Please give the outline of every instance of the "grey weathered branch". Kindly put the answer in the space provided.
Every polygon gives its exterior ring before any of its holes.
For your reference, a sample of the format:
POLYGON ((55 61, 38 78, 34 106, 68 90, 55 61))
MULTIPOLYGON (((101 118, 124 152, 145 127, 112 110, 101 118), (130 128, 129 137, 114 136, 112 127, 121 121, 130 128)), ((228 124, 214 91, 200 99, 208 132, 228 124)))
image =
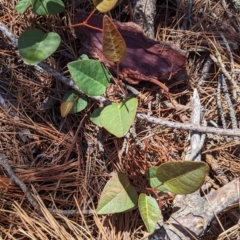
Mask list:
POLYGON ((156 14, 156 0, 135 0, 133 4, 134 4, 133 8, 134 12, 134 22, 140 26, 143 30, 144 32, 149 38, 154 39, 155 37, 154 25, 154 21, 156 14))
POLYGON ((2 166, 7 172, 10 178, 10 182, 14 182, 20 187, 24 194, 26 194, 26 198, 27 198, 29 202, 34 208, 36 210, 40 213, 41 213, 40 207, 38 203, 27 188, 27 186, 16 176, 11 167, 8 163, 3 154, 0 154, 0 163, 2 166))
POLYGON ((216 215, 220 213, 224 210, 229 206, 239 201, 240 195, 239 197, 240 179, 238 178, 227 184, 221 188, 207 195, 206 198, 202 197, 200 199, 198 195, 191 196, 193 195, 182 196, 178 195, 177 202, 175 198, 173 213, 167 222, 163 224, 163 228, 157 230, 152 236, 159 236, 159 238, 153 238, 149 237, 149 240, 163 239, 167 236, 170 240, 191 240, 203 235, 209 225, 216 215), (166 231, 164 233, 163 229, 166 231))
POLYGON ((206 60, 202 69, 201 77, 198 82, 198 86, 199 86, 203 85, 204 81, 205 81, 209 74, 210 68, 213 62, 211 58, 208 56, 206 60))
MULTIPOLYGON (((191 100, 192 109, 191 116, 191 123, 197 126, 200 126, 201 118, 201 105, 199 95, 197 90, 195 87, 193 94, 193 96, 191 100)), ((190 144, 191 148, 190 160, 199 161, 201 161, 201 157, 200 150, 202 149, 199 149, 201 136, 200 136, 199 132, 195 131, 194 130, 191 134, 190 144)))
POLYGON ((218 135, 235 136, 240 136, 240 130, 229 129, 225 129, 215 128, 211 127, 197 126, 193 124, 182 123, 178 122, 173 122, 166 120, 162 118, 158 118, 150 117, 144 114, 138 113, 137 114, 137 118, 147 121, 147 122, 163 126, 176 129, 181 129, 185 130, 196 131, 204 133, 210 133, 218 135))

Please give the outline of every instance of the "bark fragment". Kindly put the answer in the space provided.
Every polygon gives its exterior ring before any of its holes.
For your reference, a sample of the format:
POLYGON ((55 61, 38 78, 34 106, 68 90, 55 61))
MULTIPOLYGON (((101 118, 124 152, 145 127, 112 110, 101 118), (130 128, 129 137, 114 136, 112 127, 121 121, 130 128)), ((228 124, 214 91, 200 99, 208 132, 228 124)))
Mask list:
MULTIPOLYGON (((162 82, 172 79, 181 80, 182 75, 185 71, 187 55, 185 51, 179 49, 174 45, 164 42, 160 42, 149 39, 144 35, 142 30, 139 26, 132 22, 124 23, 113 21, 119 31, 125 40, 127 48, 127 53, 125 58, 120 63, 120 77, 133 84, 137 84, 141 81, 146 81, 153 82, 152 80, 158 80, 162 82)), ((85 51, 82 52, 89 54, 92 57, 97 58, 104 63, 112 70, 116 71, 116 64, 107 60, 103 55, 102 50, 102 33, 99 31, 81 26, 75 28, 75 34, 80 39, 87 35, 88 39, 84 44, 85 51)), ((102 16, 93 15, 87 23, 93 26, 102 29, 102 16)), ((79 11, 75 18, 75 23, 81 23, 87 18, 88 14, 83 11, 79 11)))

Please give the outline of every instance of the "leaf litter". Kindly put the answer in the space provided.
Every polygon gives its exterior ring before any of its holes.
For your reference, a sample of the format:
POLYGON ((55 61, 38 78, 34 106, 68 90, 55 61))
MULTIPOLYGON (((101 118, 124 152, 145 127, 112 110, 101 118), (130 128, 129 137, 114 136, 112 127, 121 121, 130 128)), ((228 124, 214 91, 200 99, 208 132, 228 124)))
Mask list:
MULTIPOLYGON (((126 213, 115 216, 97 216, 95 209, 101 192, 112 172, 127 172, 132 184, 145 188, 147 183, 144 174, 149 167, 158 165, 163 162, 180 160, 188 145, 188 131, 167 128, 142 122, 136 122, 135 134, 130 134, 126 140, 113 138, 106 132, 99 132, 97 127, 85 116, 97 108, 99 103, 93 101, 84 112, 76 115, 70 115, 65 119, 60 118, 60 101, 68 89, 46 72, 39 72, 19 61, 19 57, 6 37, 1 32, 1 75, 0 94, 4 97, 6 105, 0 109, 1 123, 1 145, 2 151, 16 174, 28 187, 41 206, 41 215, 32 208, 20 188, 13 183, 9 183, 9 178, 2 169, 0 178, 1 184, 1 222, 0 226, 3 237, 19 237, 45 239, 51 237, 57 239, 141 239, 147 234, 139 215, 136 211, 126 213), (55 105, 44 111, 41 110, 41 105, 49 96, 53 96, 55 105), (104 153, 98 150, 100 144, 104 145, 104 153), (143 148, 139 149, 136 143, 140 141, 143 148)), ((239 35, 235 29, 240 20, 238 10, 232 5, 223 6, 222 1, 213 0, 208 2, 194 1, 188 30, 182 29, 182 22, 187 12, 183 1, 178 7, 172 2, 169 7, 166 1, 158 2, 155 22, 156 40, 176 45, 181 49, 188 52, 187 67, 188 80, 169 89, 175 94, 174 101, 179 110, 176 111, 166 97, 159 94, 158 89, 152 83, 142 83, 134 86, 142 95, 138 110, 171 121, 190 122, 190 100, 194 88, 198 88, 204 113, 202 117, 205 121, 222 126, 218 113, 216 92, 219 67, 238 84, 239 74, 239 35), (231 59, 228 48, 221 34, 226 38, 232 55, 231 59)), ((1 1, 1 20, 17 37, 25 29, 29 27, 25 17, 32 18, 32 26, 42 30, 57 31, 63 40, 58 51, 46 61, 68 77, 71 75, 66 71, 67 63, 79 57, 79 51, 84 45, 84 35, 81 41, 74 38, 73 31, 53 27, 62 25, 67 22, 72 22, 77 8, 90 12, 92 7, 89 1, 66 2, 66 18, 55 16, 35 17, 29 9, 23 17, 15 12, 13 2, 1 1)), ((229 181, 238 177, 240 172, 239 139, 208 134, 202 157, 210 155, 215 159, 215 163, 229 181)), ((121 22, 134 19, 129 2, 124 0, 111 13, 113 18, 121 22)), ((234 214, 227 212, 222 214, 219 218, 228 236, 240 234, 234 220, 234 214)), ((238 89, 233 89, 234 84, 227 80, 231 97, 237 96, 232 101, 237 122, 239 118, 238 89)), ((214 221, 212 227, 203 239, 224 239, 224 234, 214 221)), ((224 96, 220 95, 226 126, 231 129, 232 120, 224 96)), ((221 186, 220 177, 216 175, 212 182, 212 188, 216 189, 221 186)), ((168 212, 171 207, 171 199, 163 197, 163 202, 168 212)), ((111 86, 107 92, 110 96, 112 91, 111 86)))

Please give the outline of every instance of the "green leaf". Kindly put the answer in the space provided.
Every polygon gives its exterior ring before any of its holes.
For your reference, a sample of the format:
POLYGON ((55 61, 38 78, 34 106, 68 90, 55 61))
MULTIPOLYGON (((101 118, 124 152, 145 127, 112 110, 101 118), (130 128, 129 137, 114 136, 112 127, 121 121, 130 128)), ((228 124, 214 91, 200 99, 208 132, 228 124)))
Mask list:
POLYGON ((86 94, 90 96, 97 96, 102 95, 105 91, 107 86, 108 86, 110 79, 109 75, 106 69, 99 61, 95 60, 77 60, 79 61, 74 61, 69 63, 68 66, 69 71, 77 86, 86 94))
POLYGON ((134 120, 136 114, 138 103, 137 99, 135 98, 129 98, 131 99, 126 99, 119 103, 112 103, 112 104, 105 107, 102 111, 100 117, 100 122, 103 127, 108 131, 117 137, 123 137, 128 131, 130 127, 134 120))
POLYGON ((130 184, 128 177, 123 173, 117 173, 108 181, 104 188, 99 201, 97 209, 97 213, 100 214, 108 214, 124 212, 133 208, 137 205, 137 200, 138 196, 136 191, 134 187, 130 184))
POLYGON ((80 96, 74 103, 74 104, 70 112, 71 113, 77 113, 85 109, 86 108, 88 103, 85 97, 84 96, 80 96))
POLYGON ((33 10, 34 13, 40 15, 57 14, 63 12, 65 7, 63 2, 60 0, 32 0, 32 4, 33 10))
POLYGON ((99 108, 98 108, 94 110, 94 111, 90 116, 90 120, 96 125, 100 127, 102 127, 101 123, 100 122, 100 117, 101 111, 105 108, 103 107, 99 108))
POLYGON ((161 216, 161 211, 156 200, 152 197, 142 193, 139 195, 138 206, 139 210, 143 221, 148 231, 151 233, 155 230, 156 225, 159 220, 161 216))
POLYGON ((81 111, 86 108, 87 104, 87 101, 85 97, 84 96, 80 96, 78 92, 74 90, 67 91, 63 98, 63 102, 61 105, 61 116, 64 117, 69 113, 77 113, 81 111))
POLYGON ((60 36, 56 33, 51 32, 47 33, 45 33, 37 29, 29 29, 25 31, 24 31, 19 38, 18 42, 18 46, 19 52, 25 63, 31 65, 35 65, 46 59, 48 57, 53 53, 54 53, 60 44, 61 38, 60 40, 60 36))
POLYGON ((31 0, 22 0, 18 1, 18 2, 15 7, 15 10, 21 14, 23 14, 26 10, 31 4, 31 0))
POLYGON ((79 60, 89 60, 89 58, 86 54, 82 54, 79 58, 79 60))
POLYGON ((152 188, 156 188, 157 191, 166 191, 167 189, 163 184, 162 186, 162 182, 160 182, 158 178, 156 176, 156 172, 158 168, 159 167, 154 166, 152 167, 151 167, 147 170, 146 175, 149 181, 149 183, 152 188))
POLYGON ((165 187, 170 191, 173 193, 178 194, 189 194, 196 191, 197 190, 201 187, 204 182, 207 173, 208 173, 209 169, 208 165, 202 162, 183 161, 185 162, 169 162, 161 164, 158 168, 156 173, 156 177, 160 180, 159 181, 163 182, 165 187))

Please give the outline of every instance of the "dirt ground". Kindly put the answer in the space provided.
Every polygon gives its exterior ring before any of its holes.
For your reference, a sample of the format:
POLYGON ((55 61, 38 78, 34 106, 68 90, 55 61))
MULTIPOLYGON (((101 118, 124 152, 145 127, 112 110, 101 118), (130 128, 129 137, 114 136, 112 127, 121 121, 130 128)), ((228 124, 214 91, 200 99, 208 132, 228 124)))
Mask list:
MULTIPOLYGON (((60 116, 60 105, 64 94, 69 88, 50 73, 24 64, 13 44, 4 33, 0 31, 0 145, 1 153, 13 172, 24 184, 11 177, 2 162, 0 169, 0 239, 145 239, 149 235, 137 210, 109 216, 98 216, 95 210, 103 188, 113 172, 125 172, 135 187, 144 188, 148 185, 145 173, 148 168, 166 162, 184 160, 190 143, 189 138, 190 130, 168 127, 136 118, 134 130, 132 134, 122 138, 116 138, 92 123, 89 118, 90 112, 102 105, 98 100, 88 98, 88 108, 77 114, 69 114, 65 119, 60 116), (41 214, 34 208, 35 200, 41 209, 41 214), (123 146, 126 146, 122 155, 123 146)), ((240 98, 240 34, 240 7, 238 1, 199 0, 191 1, 158 0, 154 22, 156 40, 174 44, 187 53, 186 76, 177 83, 173 82, 167 83, 172 95, 171 100, 154 84, 146 82, 131 86, 140 92, 138 112, 177 123, 190 124, 192 111, 191 100, 195 88, 198 92, 201 105, 201 125, 218 128, 234 129, 238 131, 240 112, 239 104, 240 98), (225 78, 226 84, 220 85, 221 78, 225 78), (187 4, 193 2, 192 8, 187 4)), ((67 66, 68 62, 78 59, 82 43, 68 26, 73 23, 77 8, 90 12, 94 5, 88 0, 64 1, 66 8, 64 13, 52 16, 37 16, 33 14, 30 7, 22 16, 14 10, 16 2, 0 0, 0 20, 16 38, 26 29, 35 27, 46 32, 55 31, 61 36, 62 42, 57 51, 46 60, 47 64, 63 75, 70 78, 67 66)), ((201 160, 208 163, 211 170, 206 180, 207 192, 215 191, 240 176, 240 135, 233 137, 223 134, 206 133, 201 152, 201 160)), ((240 209, 239 202, 229 206, 215 218, 201 239, 240 239, 239 213, 240 209)), ((123 0, 111 12, 111 17, 122 22, 134 20, 134 6, 131 0, 123 0)), ((168 219, 172 213, 173 195, 162 196, 164 218, 168 219)), ((109 98, 113 92, 111 84, 104 97, 109 98)))

